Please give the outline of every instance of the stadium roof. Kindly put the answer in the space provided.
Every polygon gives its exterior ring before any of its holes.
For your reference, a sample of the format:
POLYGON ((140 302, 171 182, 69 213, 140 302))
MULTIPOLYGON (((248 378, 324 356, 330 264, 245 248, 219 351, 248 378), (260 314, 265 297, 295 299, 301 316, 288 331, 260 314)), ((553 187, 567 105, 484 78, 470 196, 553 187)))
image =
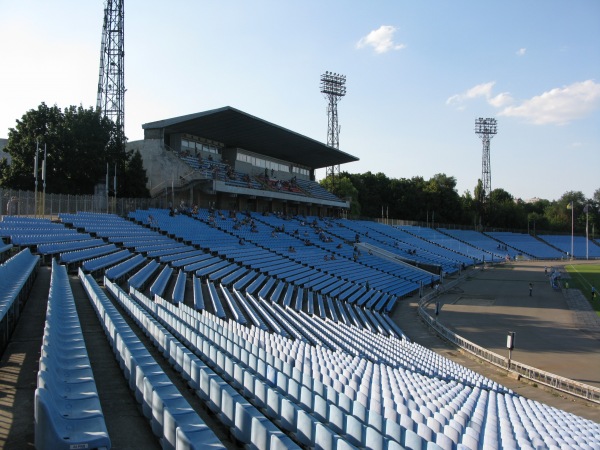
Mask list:
POLYGON ((186 133, 223 143, 227 147, 243 148, 249 151, 313 168, 319 168, 351 162, 358 161, 358 158, 307 137, 226 105, 226 107, 148 123, 142 125, 143 130, 154 129, 164 129, 164 134, 179 133, 186 133))

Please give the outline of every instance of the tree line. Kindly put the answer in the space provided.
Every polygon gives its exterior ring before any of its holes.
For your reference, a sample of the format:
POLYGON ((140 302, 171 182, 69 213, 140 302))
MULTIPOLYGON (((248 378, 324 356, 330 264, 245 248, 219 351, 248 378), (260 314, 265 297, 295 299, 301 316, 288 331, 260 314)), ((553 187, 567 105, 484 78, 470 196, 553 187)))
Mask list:
POLYGON ((96 185, 106 183, 107 167, 110 172, 109 189, 114 196, 114 175, 116 169, 117 179, 117 194, 121 197, 148 197, 147 178, 140 153, 125 150, 127 139, 123 132, 122 128, 93 108, 86 109, 81 106, 70 106, 63 109, 41 103, 38 108, 27 111, 17 123, 15 127, 9 129, 8 141, 4 151, 10 155, 11 159, 10 165, 5 157, 0 162, 0 186, 14 189, 31 190, 35 189, 35 155, 38 150, 37 167, 39 184, 42 177, 42 165, 45 149, 46 163, 45 180, 47 193, 66 194, 92 194, 96 185))
POLYGON ((571 232, 572 218, 575 232, 585 233, 587 220, 590 237, 597 229, 600 233, 600 188, 595 191, 592 198, 587 198, 581 191, 567 191, 557 200, 542 199, 532 202, 527 202, 515 197, 502 188, 495 188, 485 199, 480 179, 473 190, 473 195, 469 190, 460 195, 456 190, 457 178, 443 174, 437 174, 427 180, 419 175, 411 178, 391 178, 382 173, 372 173, 352 174, 345 171, 333 180, 329 177, 320 181, 321 185, 341 198, 350 200, 351 208, 350 212, 353 217, 386 218, 408 220, 434 224, 452 224, 469 226, 521 230, 528 230, 532 232, 571 232))

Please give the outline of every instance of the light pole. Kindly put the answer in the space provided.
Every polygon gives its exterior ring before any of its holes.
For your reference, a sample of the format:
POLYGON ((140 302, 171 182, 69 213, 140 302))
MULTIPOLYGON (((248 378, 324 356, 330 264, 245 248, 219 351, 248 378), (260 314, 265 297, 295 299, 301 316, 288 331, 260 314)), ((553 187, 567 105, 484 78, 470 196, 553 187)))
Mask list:
POLYGON ((490 152, 490 141, 497 133, 497 122, 495 118, 481 118, 481 117, 475 120, 475 132, 481 139, 483 144, 482 159, 482 177, 483 199, 485 203, 489 203, 489 198, 491 191, 491 175, 490 152))
POLYGON ((38 215, 45 215, 45 202, 46 180, 46 169, 47 147, 44 143, 44 156, 41 167, 42 173, 41 178, 42 176, 43 195, 42 193, 41 204, 38 209, 38 189, 39 155, 39 142, 40 141, 36 140, 36 147, 34 159, 34 178, 35 182, 34 199, 34 217, 38 218, 38 215))
POLYGON ((37 219, 37 205, 38 183, 38 160, 39 146, 39 142, 40 141, 36 140, 36 147, 34 159, 34 177, 35 181, 34 200, 34 215, 37 219))
POLYGON ((586 260, 590 259, 589 258, 589 209, 590 205, 586 204, 583 210, 586 214, 586 260))
POLYGON ((109 164, 107 161, 106 177, 105 181, 106 201, 106 209, 107 215, 109 212, 109 164))
POLYGON ((115 214, 117 213, 116 209, 117 203, 117 165, 115 162, 114 177, 113 183, 114 199, 114 204, 113 213, 115 214))
POLYGON ((569 204, 569 208, 571 209, 572 221, 571 226, 572 224, 571 243, 571 260, 573 260, 574 256, 573 251, 574 253, 574 203, 572 200, 569 204))
POLYGON ((47 147, 45 143, 44 144, 44 158, 42 164, 42 176, 43 188, 42 205, 41 210, 42 208, 42 214, 45 218, 45 206, 46 184, 46 177, 47 151, 47 147))
MULTIPOLYGON (((346 94, 346 76, 341 74, 326 71, 320 78, 321 84, 321 92, 328 101, 327 111, 328 117, 327 145, 335 149, 339 149, 339 138, 340 128, 338 122, 338 117, 337 104, 346 94)), ((331 176, 332 188, 335 192, 336 181, 334 177, 339 176, 340 167, 337 164, 326 168, 326 177, 331 176)))

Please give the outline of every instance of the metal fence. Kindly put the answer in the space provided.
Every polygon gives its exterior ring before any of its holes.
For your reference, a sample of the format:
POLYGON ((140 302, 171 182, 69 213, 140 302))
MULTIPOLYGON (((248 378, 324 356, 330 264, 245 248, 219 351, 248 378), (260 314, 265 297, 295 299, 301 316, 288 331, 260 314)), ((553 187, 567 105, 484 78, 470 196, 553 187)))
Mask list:
POLYGON ((423 320, 441 336, 453 344, 490 363, 530 380, 590 401, 600 404, 600 389, 595 387, 550 373, 507 358, 477 345, 450 330, 440 323, 433 317, 428 314, 425 308, 433 299, 462 281, 462 278, 457 278, 439 289, 428 294, 419 301, 418 311, 423 320))
POLYGON ((171 199, 167 196, 162 196, 155 198, 117 198, 111 197, 107 199, 106 195, 80 195, 58 194, 44 194, 40 192, 15 190, 0 188, 0 215, 4 214, 20 216, 53 218, 62 213, 88 212, 109 213, 125 216, 131 211, 150 208, 167 208, 171 199))

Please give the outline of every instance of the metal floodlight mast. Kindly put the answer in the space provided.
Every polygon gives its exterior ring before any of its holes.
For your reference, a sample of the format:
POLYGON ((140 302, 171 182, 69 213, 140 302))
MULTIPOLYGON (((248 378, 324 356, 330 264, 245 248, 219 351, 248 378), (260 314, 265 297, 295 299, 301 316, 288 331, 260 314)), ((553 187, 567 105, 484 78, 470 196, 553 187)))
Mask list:
MULTIPOLYGON (((327 110, 328 120, 327 145, 334 148, 339 149, 339 135, 340 129, 338 119, 337 104, 346 93, 346 77, 347 76, 327 71, 320 77, 321 85, 321 90, 328 102, 327 110)), ((331 176, 333 185, 336 174, 339 175, 340 169, 340 165, 326 168, 326 177, 331 176)))
POLYGON ((488 198, 491 192, 491 176, 490 153, 490 141, 497 132, 497 121, 493 118, 478 118, 475 122, 475 132, 481 139, 483 144, 482 163, 482 183, 484 200, 488 198))
POLYGON ((117 124, 124 132, 124 96, 125 92, 124 81, 124 0, 106 0, 105 6, 101 48, 99 78, 97 96, 97 108, 107 117, 117 124))

